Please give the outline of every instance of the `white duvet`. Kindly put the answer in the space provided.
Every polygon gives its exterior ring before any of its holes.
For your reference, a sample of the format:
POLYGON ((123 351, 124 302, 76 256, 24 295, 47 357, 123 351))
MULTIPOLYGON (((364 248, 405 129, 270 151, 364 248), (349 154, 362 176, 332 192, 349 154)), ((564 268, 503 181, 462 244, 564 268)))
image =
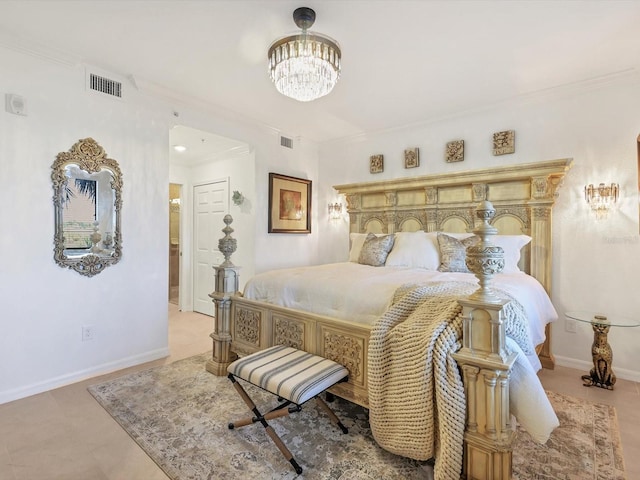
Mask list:
MULTIPOLYGON (((472 273, 446 273, 417 268, 395 267, 374 267, 353 262, 345 262, 275 270, 256 275, 245 286, 244 294, 246 298, 327 316, 371 325, 388 309, 397 288, 407 283, 420 283, 436 281, 462 281, 478 284, 477 278, 472 273)), ((521 303, 527 315, 531 340, 534 346, 545 341, 545 325, 558 319, 557 313, 543 287, 536 279, 522 272, 494 275, 494 288, 506 291, 521 303)), ((541 367, 536 356, 528 356, 536 372, 541 367)))
MULTIPOLYGON (((421 283, 439 281, 460 281, 478 284, 477 278, 471 273, 446 273, 417 268, 395 267, 374 267, 351 262, 274 270, 256 275, 245 286, 244 297, 250 299, 359 323, 373 324, 389 307, 397 288, 408 283, 421 283)), ((529 361, 516 363, 511 376, 511 411, 530 434, 541 443, 545 443, 551 432, 559 423, 535 372, 542 368, 537 355, 525 355, 516 343, 508 339, 508 347, 529 361)), ((545 325, 558 319, 557 313, 542 285, 534 278, 522 272, 494 275, 494 287, 505 291, 520 302, 527 317, 532 347, 545 341, 545 325)))

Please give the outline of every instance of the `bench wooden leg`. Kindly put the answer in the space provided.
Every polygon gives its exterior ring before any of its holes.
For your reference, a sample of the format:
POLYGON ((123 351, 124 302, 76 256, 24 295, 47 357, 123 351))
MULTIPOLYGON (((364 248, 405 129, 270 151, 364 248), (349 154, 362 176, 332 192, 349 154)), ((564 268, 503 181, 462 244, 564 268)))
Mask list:
MULTIPOLYGON (((233 375, 229 373, 228 377, 232 382, 236 390, 248 407, 254 413, 255 417, 251 418, 247 418, 227 424, 229 429, 233 429, 237 428, 258 422, 262 424, 265 430, 268 435, 278 448, 284 457, 290 462, 297 474, 302 474, 302 469, 296 461, 291 453, 272 427, 267 422, 267 420, 284 416, 289 415, 290 410, 286 408, 279 408, 270 412, 263 416, 242 386, 238 383, 233 375)), ((301 407, 295 406, 292 411, 299 411, 301 407)))
POLYGON ((348 434, 348 429, 346 428, 335 414, 321 398, 319 396, 315 397, 316 401, 320 406, 327 414, 334 423, 337 424, 344 434, 348 434))

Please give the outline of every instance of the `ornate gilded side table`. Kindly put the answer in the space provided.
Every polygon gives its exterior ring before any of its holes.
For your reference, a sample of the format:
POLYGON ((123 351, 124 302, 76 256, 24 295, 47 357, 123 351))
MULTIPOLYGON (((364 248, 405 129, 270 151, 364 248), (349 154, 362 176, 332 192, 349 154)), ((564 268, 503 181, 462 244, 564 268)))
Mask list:
POLYGON ((591 350, 593 362, 593 367, 588 375, 581 376, 585 386, 596 386, 612 390, 616 381, 616 377, 612 369, 613 354, 612 349, 608 342, 608 333, 611 327, 636 327, 640 326, 640 321, 619 316, 613 317, 582 311, 572 311, 564 313, 567 317, 582 322, 591 324, 594 332, 594 338, 591 350))

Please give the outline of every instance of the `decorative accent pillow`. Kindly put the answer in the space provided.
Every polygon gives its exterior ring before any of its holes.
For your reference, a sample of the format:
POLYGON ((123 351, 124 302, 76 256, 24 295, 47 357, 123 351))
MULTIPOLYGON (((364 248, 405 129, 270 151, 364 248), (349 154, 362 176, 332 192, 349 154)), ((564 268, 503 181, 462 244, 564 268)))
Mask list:
POLYGON ((392 248, 394 243, 394 234, 379 236, 369 233, 366 238, 363 245, 357 263, 374 266, 382 266, 384 265, 388 255, 392 248))
MULTIPOLYGON (((349 261, 357 263, 358 262, 360 253, 363 245, 367 237, 371 232, 367 233, 350 233, 350 242, 349 261)), ((375 233, 374 235, 378 237, 386 235, 381 233, 375 233)))
POLYGON ((439 232, 437 236, 440 252, 440 265, 437 271, 446 272, 455 272, 470 273, 465 263, 466 255, 466 248, 479 242, 480 238, 476 236, 472 236, 462 239, 458 239, 448 235, 439 232))
POLYGON ((437 237, 435 232, 415 231, 417 232, 396 232, 395 239, 393 247, 387 258, 385 265, 414 268, 423 268, 429 270, 437 270, 440 264, 439 253, 437 242, 437 237))

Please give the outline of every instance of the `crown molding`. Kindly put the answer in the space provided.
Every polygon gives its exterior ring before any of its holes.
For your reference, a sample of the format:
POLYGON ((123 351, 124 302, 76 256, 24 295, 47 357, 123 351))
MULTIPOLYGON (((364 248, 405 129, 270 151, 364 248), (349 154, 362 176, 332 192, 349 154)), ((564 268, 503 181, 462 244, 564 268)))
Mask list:
MULTIPOLYGON (((138 76, 130 75, 129 78, 139 91, 172 104, 176 104, 214 114, 228 120, 235 121, 247 125, 249 125, 270 135, 279 135, 282 130, 278 128, 232 110, 227 109, 199 98, 183 94, 138 76)), ((180 112, 174 112, 174 115, 178 116, 180 112)))
POLYGON ((83 61, 80 56, 51 47, 35 41, 29 40, 21 36, 10 32, 4 29, 0 29, 0 46, 54 63, 69 67, 76 67, 83 61))
POLYGON ((389 128, 367 131, 330 140, 322 143, 328 145, 344 144, 362 142, 376 136, 418 128, 465 117, 502 108, 512 108, 538 102, 564 98, 585 93, 627 81, 640 82, 640 68, 633 67, 627 69, 583 80, 555 86, 510 97, 445 114, 439 115, 419 121, 389 128))

